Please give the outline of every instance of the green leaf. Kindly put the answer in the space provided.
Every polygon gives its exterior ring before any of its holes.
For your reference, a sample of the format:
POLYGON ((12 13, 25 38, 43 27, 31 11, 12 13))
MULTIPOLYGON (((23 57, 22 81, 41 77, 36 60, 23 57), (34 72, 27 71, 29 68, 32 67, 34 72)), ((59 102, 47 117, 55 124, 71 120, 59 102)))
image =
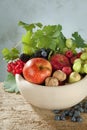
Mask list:
POLYGON ((36 48, 36 43, 33 41, 32 36, 32 32, 28 31, 27 31, 25 35, 22 36, 22 42, 23 44, 22 49, 23 53, 31 55, 35 52, 36 48))
POLYGON ((25 42, 22 48, 23 53, 31 55, 35 52, 35 47, 28 45, 26 45, 25 42))
POLYGON ((60 53, 62 53, 64 48, 66 47, 65 40, 66 42, 66 39, 63 34, 62 31, 62 26, 60 24, 56 25, 47 25, 42 27, 42 24, 39 23, 33 24, 32 29, 31 26, 32 24, 26 24, 22 22, 20 22, 20 26, 21 24, 25 29, 26 27, 27 32, 26 33, 22 38, 23 45, 22 49, 23 47, 23 52, 28 54, 30 55, 34 53, 35 53, 36 50, 42 48, 49 48, 55 52, 58 51, 60 53), (42 28, 37 29, 37 25, 36 27, 37 24, 40 27, 42 28), (35 31, 32 31, 34 27, 35 31))
POLYGON ((39 27, 40 29, 43 25, 40 23, 36 23, 28 24, 21 21, 19 21, 18 25, 23 26, 21 27, 25 28, 26 31, 31 31, 32 32, 34 28, 39 27))
POLYGON ((38 22, 40 23, 36 23, 36 26, 40 28, 42 28, 43 24, 42 26, 42 23, 38 22))
POLYGON ((3 56, 4 58, 7 62, 11 60, 13 60, 19 57, 19 50, 18 52, 17 48, 12 48, 10 51, 8 48, 4 48, 2 51, 3 56))
POLYGON ((22 42, 28 44, 31 42, 32 34, 30 31, 27 31, 25 35, 22 36, 22 42))
POLYGON ((59 36, 62 29, 62 26, 60 25, 46 25, 48 26, 44 26, 43 31, 44 34, 48 36, 48 35, 54 37, 55 37, 59 36))
POLYGON ((77 48, 82 48, 87 47, 87 45, 84 40, 78 33, 79 32, 74 32, 72 35, 73 39, 74 37, 73 41, 74 43, 72 44, 75 44, 77 48))
POLYGON ((8 73, 6 80, 4 82, 4 87, 5 91, 13 93, 13 92, 18 93, 19 93, 19 90, 16 84, 15 77, 16 76, 14 76, 10 73, 8 73))
POLYGON ((59 49, 62 50, 65 45, 65 38, 61 32, 62 28, 62 26, 60 25, 46 25, 48 26, 44 26, 43 29, 40 30, 40 29, 36 31, 33 35, 32 39, 35 41, 36 41, 36 47, 39 48, 49 48, 55 51, 57 47, 57 46, 62 48, 59 49))

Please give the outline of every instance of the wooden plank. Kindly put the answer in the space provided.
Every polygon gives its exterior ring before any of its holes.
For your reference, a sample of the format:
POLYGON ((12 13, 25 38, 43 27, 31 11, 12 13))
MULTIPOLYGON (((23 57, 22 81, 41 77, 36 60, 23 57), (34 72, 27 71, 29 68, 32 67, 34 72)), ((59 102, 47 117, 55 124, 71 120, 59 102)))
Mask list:
POLYGON ((69 120, 63 121, 55 121, 54 119, 54 115, 51 111, 47 110, 40 109, 33 106, 32 106, 26 102, 24 98, 19 94, 5 92, 2 86, 2 84, 0 84, 0 130, 86 130, 87 128, 87 115, 86 113, 81 114, 84 120, 82 123, 74 123, 69 120))

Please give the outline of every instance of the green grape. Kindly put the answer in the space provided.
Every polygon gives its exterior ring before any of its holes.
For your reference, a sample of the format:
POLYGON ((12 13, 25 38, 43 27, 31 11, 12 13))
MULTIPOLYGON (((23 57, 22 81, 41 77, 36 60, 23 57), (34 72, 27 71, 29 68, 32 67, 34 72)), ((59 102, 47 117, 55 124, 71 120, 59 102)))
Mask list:
POLYGON ((73 65, 73 70, 76 72, 80 72, 81 67, 81 63, 79 62, 75 62, 73 65))
POLYGON ((82 60, 87 60, 87 52, 83 52, 80 57, 82 60))
POLYGON ((72 72, 69 76, 69 83, 73 83, 78 81, 81 80, 81 75, 77 72, 72 72))
POLYGON ((84 50, 84 52, 87 52, 87 47, 85 47, 84 50))
POLYGON ((85 59, 84 64, 87 64, 87 60, 86 61, 85 59))
POLYGON ((63 49, 63 50, 64 55, 67 50, 68 52, 68 48, 66 47, 64 48, 63 49))
POLYGON ((66 40, 66 47, 71 48, 72 48, 72 44, 73 44, 71 39, 70 38, 66 40))
POLYGON ((79 62, 81 65, 82 62, 80 58, 78 58, 73 62, 75 63, 79 62))
POLYGON ((81 75, 82 74, 86 73, 84 72, 84 68, 82 64, 80 71, 81 75))
POLYGON ((83 68, 85 73, 87 73, 87 64, 84 64, 83 68))

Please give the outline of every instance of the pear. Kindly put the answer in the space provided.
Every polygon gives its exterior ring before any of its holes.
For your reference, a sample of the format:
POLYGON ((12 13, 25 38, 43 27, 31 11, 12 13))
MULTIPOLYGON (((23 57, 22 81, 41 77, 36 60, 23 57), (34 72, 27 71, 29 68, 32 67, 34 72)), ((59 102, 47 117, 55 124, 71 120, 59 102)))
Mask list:
POLYGON ((73 83, 78 81, 81 80, 81 75, 77 72, 72 72, 69 76, 69 83, 73 83))

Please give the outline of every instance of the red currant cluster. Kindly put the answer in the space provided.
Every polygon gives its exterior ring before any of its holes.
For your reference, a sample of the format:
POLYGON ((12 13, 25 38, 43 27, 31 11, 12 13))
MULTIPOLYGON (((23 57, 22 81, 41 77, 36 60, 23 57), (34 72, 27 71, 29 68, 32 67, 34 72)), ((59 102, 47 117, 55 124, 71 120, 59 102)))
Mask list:
POLYGON ((24 66, 24 62, 19 59, 15 61, 13 61, 8 63, 7 67, 7 71, 13 74, 13 75, 17 74, 21 74, 24 66))
POLYGON ((62 68, 62 71, 68 75, 70 75, 70 74, 72 71, 72 67, 70 67, 74 64, 74 60, 78 58, 80 58, 80 57, 82 53, 83 52, 80 52, 75 55, 73 54, 72 50, 67 50, 69 51, 66 51, 65 55, 69 60, 72 65, 67 67, 67 66, 62 68))
POLYGON ((80 57, 82 53, 83 52, 78 52, 75 56, 72 51, 73 50, 68 50, 68 52, 67 50, 65 54, 70 60, 71 64, 73 64, 75 59, 80 58, 80 57))

